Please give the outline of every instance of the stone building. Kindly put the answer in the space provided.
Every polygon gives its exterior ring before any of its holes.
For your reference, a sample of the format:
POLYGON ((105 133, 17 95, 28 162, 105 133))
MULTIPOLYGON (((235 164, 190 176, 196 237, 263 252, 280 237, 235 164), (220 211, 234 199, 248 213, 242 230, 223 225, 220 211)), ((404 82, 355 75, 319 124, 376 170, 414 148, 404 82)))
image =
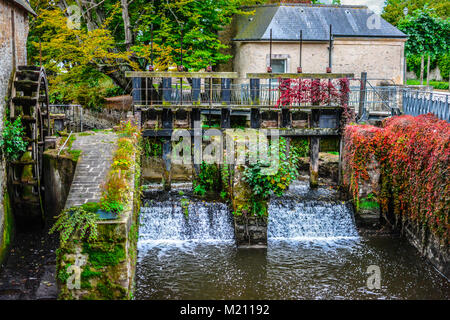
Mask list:
POLYGON ((272 66, 273 72, 281 72, 296 73, 299 65, 300 47, 299 42, 301 29, 303 34, 302 65, 303 73, 325 73, 328 66, 329 58, 329 51, 330 25, 332 25, 333 48, 332 53, 332 73, 353 73, 358 77, 363 71, 367 72, 369 78, 390 80, 398 84, 403 84, 405 76, 405 65, 404 46, 407 39, 406 35, 374 13, 365 6, 350 6, 295 4, 272 4, 245 8, 245 10, 254 11, 254 15, 242 15, 235 18, 233 26, 224 32, 226 38, 231 41, 224 41, 232 46, 230 53, 234 55, 233 66, 229 65, 228 69, 238 72, 243 79, 247 73, 256 72, 266 72, 269 64, 269 41, 271 28, 273 42, 272 55, 272 66))
MULTIPOLYGON (((28 18, 29 14, 36 15, 27 0, 0 0, 0 113, 2 120, 5 115, 5 111, 7 107, 6 99, 8 94, 11 81, 12 74, 15 67, 21 65, 26 65, 27 59, 26 43, 29 29, 29 22, 28 18)), ((6 190, 6 177, 4 160, 0 158, 0 196, 2 201, 0 201, 0 264, 6 255, 7 248, 11 238, 12 228, 11 224, 12 218, 8 202, 9 202, 6 190)), ((0 121, 0 133, 3 129, 3 121, 0 121)))

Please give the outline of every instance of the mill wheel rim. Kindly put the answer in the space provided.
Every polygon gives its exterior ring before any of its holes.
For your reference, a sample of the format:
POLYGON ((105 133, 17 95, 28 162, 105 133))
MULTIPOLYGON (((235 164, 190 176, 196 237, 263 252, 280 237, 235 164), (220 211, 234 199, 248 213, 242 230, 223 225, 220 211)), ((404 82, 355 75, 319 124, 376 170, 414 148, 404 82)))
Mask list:
POLYGON ((8 187, 12 200, 12 207, 15 214, 24 220, 29 218, 43 220, 44 215, 43 200, 44 194, 42 186, 42 182, 44 177, 43 160, 45 137, 51 134, 48 86, 48 82, 44 68, 21 66, 15 70, 13 77, 14 81, 11 92, 10 109, 10 120, 13 121, 20 117, 24 131, 24 139, 27 143, 26 151, 20 156, 18 161, 8 163, 8 187))

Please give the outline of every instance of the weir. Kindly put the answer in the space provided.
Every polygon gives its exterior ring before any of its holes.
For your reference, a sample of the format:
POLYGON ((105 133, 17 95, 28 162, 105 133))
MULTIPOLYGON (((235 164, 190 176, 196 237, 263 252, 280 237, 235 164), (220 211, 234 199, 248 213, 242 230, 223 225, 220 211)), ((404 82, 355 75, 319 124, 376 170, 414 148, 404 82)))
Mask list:
POLYGON ((236 248, 231 214, 226 204, 209 201, 203 201, 193 198, 186 189, 175 189, 168 193, 161 191, 146 192, 140 216, 141 225, 138 243, 138 258, 136 276, 136 299, 265 299, 271 297, 279 299, 324 299, 336 297, 347 298, 397 298, 422 297, 434 292, 436 297, 444 296, 449 285, 431 271, 431 267, 420 260, 410 259, 417 254, 412 247, 399 242, 393 242, 390 237, 381 237, 372 240, 358 234, 353 217, 353 209, 337 200, 337 193, 323 187, 312 191, 305 182, 294 182, 286 196, 272 199, 269 204, 268 246, 264 248, 236 248), (368 290, 365 285, 367 267, 379 261, 383 261, 382 272, 383 286, 378 290, 368 290), (403 283, 412 280, 417 271, 428 281, 421 281, 421 286, 413 289, 403 283), (187 215, 182 204, 182 198, 189 202, 187 215), (386 275, 401 274, 401 280, 386 275))

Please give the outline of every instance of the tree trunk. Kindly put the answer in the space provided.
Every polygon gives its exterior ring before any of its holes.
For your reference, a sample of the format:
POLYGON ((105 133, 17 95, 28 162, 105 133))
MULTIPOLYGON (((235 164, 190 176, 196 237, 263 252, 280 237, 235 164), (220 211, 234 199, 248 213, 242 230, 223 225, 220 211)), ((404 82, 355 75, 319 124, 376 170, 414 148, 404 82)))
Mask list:
POLYGON ((420 77, 420 84, 423 85, 424 69, 424 57, 422 54, 421 58, 421 62, 420 77))
POLYGON ((426 85, 429 86, 430 78, 429 80, 430 76, 430 62, 431 58, 429 54, 428 56, 427 67, 427 80, 426 85))
POLYGON ((124 23, 124 27, 125 43, 127 50, 130 50, 132 42, 132 33, 131 29, 130 20, 128 9, 128 1, 126 0, 121 0, 122 10, 122 16, 124 23))

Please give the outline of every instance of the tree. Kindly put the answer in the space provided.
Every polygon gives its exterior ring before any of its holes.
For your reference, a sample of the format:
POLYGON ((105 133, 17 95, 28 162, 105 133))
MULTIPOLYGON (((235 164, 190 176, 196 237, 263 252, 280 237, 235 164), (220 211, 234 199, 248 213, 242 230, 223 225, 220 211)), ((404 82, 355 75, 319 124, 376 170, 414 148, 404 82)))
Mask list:
POLYGON ((55 94, 60 95, 69 100, 75 97, 79 99, 88 98, 90 94, 99 94, 98 87, 100 82, 111 80, 125 92, 131 92, 130 79, 125 78, 125 72, 131 70, 146 70, 150 62, 150 30, 153 23, 154 34, 153 45, 155 66, 161 70, 166 70, 169 66, 181 64, 180 52, 181 26, 184 34, 183 66, 188 69, 198 70, 209 65, 217 65, 232 57, 221 53, 225 46, 218 40, 218 32, 231 21, 234 14, 242 13, 239 8, 243 5, 251 5, 259 2, 255 0, 206 0, 202 1, 186 0, 59 0, 32 0, 32 4, 39 16, 32 20, 28 46, 31 64, 39 64, 40 46, 42 50, 42 62, 49 71, 55 94), (70 27, 72 21, 77 18, 79 12, 80 27, 76 28, 70 27))
MULTIPOLYGON (((429 73, 430 58, 440 55, 444 55, 448 53, 450 49, 450 18, 444 19, 438 17, 434 14, 434 10, 428 9, 426 6, 424 10, 417 10, 412 14, 399 21, 398 28, 409 36, 408 40, 405 45, 406 54, 409 56, 419 55, 423 57, 424 55, 428 55, 428 65, 427 69, 429 73)), ((422 58, 421 71, 421 80, 423 80, 423 60, 422 58)))
POLYGON ((397 27, 398 22, 404 18, 404 13, 403 11, 405 7, 408 8, 408 12, 412 13, 416 10, 420 9, 424 9, 426 5, 430 8, 434 9, 436 14, 440 17, 444 19, 448 19, 450 12, 450 2, 447 0, 386 0, 384 10, 383 8, 382 18, 397 27))

